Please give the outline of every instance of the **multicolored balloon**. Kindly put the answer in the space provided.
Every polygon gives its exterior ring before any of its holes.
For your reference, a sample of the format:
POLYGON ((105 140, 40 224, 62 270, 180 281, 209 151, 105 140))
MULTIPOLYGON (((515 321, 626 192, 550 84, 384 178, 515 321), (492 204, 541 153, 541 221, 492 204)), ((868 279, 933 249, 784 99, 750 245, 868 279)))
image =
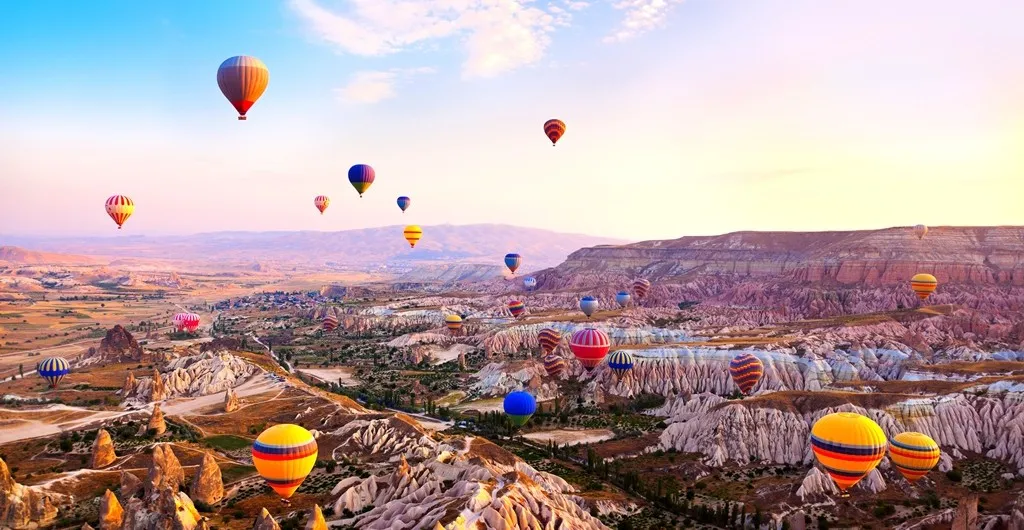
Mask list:
POLYGON ((538 334, 538 341, 543 355, 547 355, 551 354, 561 342, 561 333, 555 329, 549 328, 543 328, 538 334))
POLYGON ((741 353, 732 359, 729 366, 729 372, 734 382, 743 394, 749 395, 751 391, 761 379, 764 371, 764 366, 761 360, 755 356, 749 353, 741 353))
POLYGON ((566 131, 566 126, 564 122, 558 119, 549 119, 544 124, 544 132, 554 146, 566 131))
POLYGON ((323 317, 322 322, 322 327, 327 333, 332 332, 338 327, 339 323, 338 318, 333 314, 328 314, 323 317))
POLYGON ((453 314, 445 317, 445 324, 448 330, 454 335, 458 334, 462 327, 463 323, 463 319, 458 315, 453 314))
POLYGON ((565 361, 560 355, 550 354, 544 357, 543 360, 544 367, 546 372, 549 377, 557 378, 565 369, 567 365, 565 361))
POLYGON ((913 482, 921 478, 933 469, 939 461, 941 452, 939 446, 931 437, 919 432, 904 432, 898 434, 889 441, 889 457, 895 467, 908 481, 913 482))
POLYGON ((616 302, 622 307, 626 307, 631 299, 631 295, 626 291, 619 291, 616 295, 616 302))
POLYGON ((521 263, 522 259, 521 255, 517 253, 507 253, 504 258, 504 262, 507 268, 514 274, 519 267, 521 263))
POLYGON ((369 188, 375 180, 375 171, 371 166, 364 164, 356 164, 351 167, 348 172, 348 178, 350 182, 359 194, 360 198, 369 188))
POLYGON ((114 221, 120 230, 126 220, 131 216, 134 211, 134 202, 129 197, 121 195, 115 195, 110 197, 106 200, 105 207, 106 212, 114 221))
POLYGON ((537 280, 532 276, 530 277, 526 277, 523 281, 524 286, 527 290, 531 290, 535 288, 537 284, 537 280))
POLYGON ((200 315, 193 313, 176 313, 172 319, 172 323, 176 331, 181 332, 194 332, 198 329, 200 321, 200 315))
POLYGON ((414 248, 416 244, 422 237, 422 229, 417 225, 409 225, 404 228, 403 234, 406 240, 410 245, 411 248, 414 248))
POLYGON ((519 318, 525 311, 525 303, 521 301, 517 300, 513 300, 508 303, 508 309, 511 314, 514 318, 519 318))
POLYGON ((817 460, 836 483, 840 490, 845 491, 875 469, 886 453, 887 443, 884 432, 875 422, 865 416, 849 412, 838 412, 824 416, 813 425, 810 438, 812 449, 817 460))
POLYGON ((638 297, 638 298, 643 299, 647 295, 651 285, 650 281, 643 278, 639 278, 634 281, 633 286, 634 291, 638 297))
POLYGON ((238 113, 238 120, 246 120, 246 113, 265 91, 269 82, 269 71, 264 63, 257 58, 249 56, 235 56, 224 61, 218 69, 217 76, 218 85, 222 93, 234 107, 238 113))
POLYGON ((524 391, 514 391, 505 396, 503 403, 504 411, 509 418, 512 424, 518 427, 524 426, 536 411, 536 400, 532 395, 524 391))
POLYGON ((329 197, 325 195, 319 195, 315 197, 314 202, 315 207, 316 207, 322 215, 329 205, 330 201, 329 197))
POLYGON ((628 352, 624 350, 618 350, 608 355, 608 364, 610 369, 620 377, 633 368, 634 364, 633 356, 628 352))
POLYGON ((406 196, 401 196, 397 198, 397 203, 399 207, 402 211, 404 213, 411 204, 411 199, 406 196))
POLYGON ((311 433, 303 427, 292 424, 279 424, 266 429, 258 436, 251 449, 254 466, 270 487, 280 496, 285 499, 291 497, 311 471, 317 459, 318 453, 317 442, 311 433))
POLYGON ((571 337, 569 345, 572 352, 582 365, 589 372, 599 365, 608 353, 611 344, 608 335, 603 331, 593 328, 587 328, 576 331, 571 337))
POLYGON ((928 232, 928 227, 922 224, 918 224, 913 227, 913 231, 920 241, 928 232))
POLYGON ((579 302, 579 306, 582 312, 589 318, 599 307, 599 303, 597 299, 591 296, 584 296, 579 302))
POLYGON ((937 280, 933 275, 925 273, 919 273, 911 278, 911 288, 922 302, 929 297, 931 293, 935 291, 937 287, 937 280))
POLYGON ((70 371, 70 365, 63 357, 49 357, 39 362, 36 368, 37 374, 49 383, 50 388, 56 389, 61 381, 70 371))

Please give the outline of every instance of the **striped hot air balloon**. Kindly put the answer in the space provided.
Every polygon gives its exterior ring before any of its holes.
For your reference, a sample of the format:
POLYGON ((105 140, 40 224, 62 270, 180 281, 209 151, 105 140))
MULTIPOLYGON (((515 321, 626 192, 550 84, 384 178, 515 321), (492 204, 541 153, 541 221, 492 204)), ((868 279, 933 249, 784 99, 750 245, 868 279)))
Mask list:
POLYGON ((507 268, 514 274, 521 264, 522 258, 520 254, 516 253, 507 253, 504 258, 504 262, 507 268))
POLYGON ((337 317, 333 314, 328 314, 323 317, 322 322, 322 327, 325 331, 329 333, 334 331, 339 325, 339 321, 337 317))
POLYGON ((106 200, 105 207, 106 212, 114 221, 120 230, 124 222, 134 213, 134 202, 129 197, 121 195, 113 195, 106 200))
POLYGON ((643 299, 647 294, 650 288, 651 284, 649 280, 643 278, 639 278, 634 281, 633 285, 633 289, 636 294, 638 298, 643 299))
POLYGON ((404 213, 411 204, 411 199, 406 196, 401 196, 397 198, 397 203, 399 207, 402 211, 404 213))
POLYGON ((521 301, 517 300, 513 300, 508 303, 508 309, 511 314, 514 318, 519 318, 525 311, 525 303, 521 301))
POLYGON ((918 224, 913 227, 913 231, 920 241, 928 232, 928 227, 922 224, 918 224))
POLYGON ((416 244, 422 237, 422 229, 417 225, 409 225, 404 228, 403 234, 406 240, 410 245, 411 248, 414 248, 416 244))
POLYGON ((329 205, 330 201, 329 197, 325 195, 319 195, 315 197, 314 202, 315 207, 316 207, 322 215, 329 205))
POLYGON ((175 330, 179 332, 182 332, 186 330, 186 322, 188 319, 188 313, 184 312, 176 313, 172 318, 172 324, 175 330))
POLYGON ((763 374, 764 368, 762 361, 755 356, 749 353, 742 353, 732 359, 729 366, 729 371, 734 382, 743 394, 749 394, 760 380, 763 374))
POLYGON ((561 333, 555 329, 549 328, 543 328, 538 334, 538 339, 542 354, 547 355, 551 354, 561 342, 561 333))
POLYGON ((524 286, 527 290, 531 290, 535 288, 537 284, 537 280, 532 276, 530 277, 526 277, 523 281, 524 286))
POLYGON ((185 317, 184 324, 184 330, 190 333, 193 333, 198 330, 200 324, 201 318, 199 314, 193 313, 187 313, 185 317))
POLYGON ((930 436, 917 432, 904 432, 898 434, 889 441, 889 457, 896 468, 908 481, 913 482, 921 478, 933 469, 938 463, 941 451, 938 445, 930 436))
POLYGON ((607 334, 600 330, 593 328, 586 328, 576 331, 571 337, 569 345, 572 352, 588 372, 592 370, 602 361, 607 354, 610 348, 610 340, 607 334))
POLYGON ((301 426, 290 424, 277 424, 263 431, 252 446, 252 455, 254 466, 270 487, 282 498, 287 499, 292 496, 312 469, 317 459, 318 449, 316 441, 310 432, 301 426))
POLYGON ((235 56, 224 61, 218 69, 217 76, 218 85, 222 93, 234 107, 239 115, 237 120, 246 120, 246 113, 265 91, 269 82, 269 71, 264 63, 257 58, 249 56, 235 56))
POLYGON ((558 119, 549 119, 544 124, 544 132, 554 146, 566 131, 566 126, 564 122, 558 119))
POLYGON ((536 402, 534 397, 530 394, 524 391, 514 391, 505 396, 503 403, 504 411, 514 425, 518 427, 525 425, 536 410, 536 402))
POLYGON ((560 355, 550 354, 543 357, 543 362, 545 370, 548 376, 556 378, 566 369, 566 362, 560 355))
POLYGON ((36 368, 38 375, 49 383, 50 388, 56 389, 61 381, 70 371, 70 365, 64 358, 58 357, 49 357, 39 362, 36 368))
POLYGON ((937 285, 937 280, 933 275, 925 273, 919 273, 911 278, 911 288, 922 302, 928 298, 932 292, 936 291, 937 285))
POLYGON ((634 364, 633 356, 628 352, 624 350, 618 350, 608 355, 608 364, 610 369, 620 377, 633 368, 634 364))
POLYGON ((599 303, 597 299, 591 296, 584 296, 579 302, 579 306, 582 312, 589 318, 599 307, 599 303))
POLYGON ((445 317, 445 324, 448 330, 454 335, 458 334, 462 327, 463 323, 463 319, 459 315, 453 314, 445 317))
POLYGON ((843 492, 858 482, 875 468, 884 456, 888 445, 883 431, 874 421, 862 415, 849 412, 839 412, 825 415, 815 423, 811 432, 811 445, 816 458, 843 492))
POLYGON ((359 194, 360 198, 366 192, 375 180, 375 171, 371 166, 364 164, 356 164, 351 167, 348 172, 348 178, 350 182, 359 194))
POLYGON ((616 301, 621 307, 625 307, 629 302, 632 296, 626 291, 619 291, 616 295, 616 301))

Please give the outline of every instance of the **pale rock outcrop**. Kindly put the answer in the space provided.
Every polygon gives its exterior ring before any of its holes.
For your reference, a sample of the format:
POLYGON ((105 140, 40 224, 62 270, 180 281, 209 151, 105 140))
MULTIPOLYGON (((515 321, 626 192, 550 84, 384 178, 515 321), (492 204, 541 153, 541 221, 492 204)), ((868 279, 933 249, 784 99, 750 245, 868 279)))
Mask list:
POLYGON ((213 505, 221 501, 224 496, 224 487, 222 479, 221 471, 214 458, 210 453, 204 452, 202 460, 191 483, 190 492, 190 496, 194 501, 198 501, 209 505, 213 505))
POLYGON ((101 498, 99 510, 99 530, 121 530, 123 525, 124 513, 122 506, 115 495, 108 489, 101 498))
POLYGON ((125 381, 122 388, 121 396, 126 396, 130 395, 135 392, 138 382, 132 370, 129 370, 126 376, 125 381))
POLYGON ((168 488, 162 488, 154 494, 146 499, 131 499, 125 509, 125 516, 122 530, 196 530, 202 518, 189 497, 183 492, 175 492, 168 488))
POLYGON ((240 385, 255 375, 264 372, 261 368, 225 351, 208 351, 202 353, 175 358, 168 363, 163 374, 155 370, 152 377, 140 379, 131 394, 122 396, 126 403, 137 406, 176 397, 192 397, 220 393, 240 385))
MULTIPOLYGON (((164 400, 168 397, 166 388, 162 377, 158 369, 154 369, 153 373, 150 380, 148 400, 150 402, 159 402, 164 400)), ((136 391, 140 392, 142 384, 136 386, 136 391)))
POLYGON ((318 504, 314 506, 309 515, 305 526, 305 530, 328 530, 328 527, 320 507, 318 504))
POLYGON ((951 530, 971 530, 979 528, 978 519, 978 495, 974 494, 969 494, 959 500, 957 507, 954 513, 951 530))
POLYGON ((159 436, 166 432, 167 428, 163 413, 158 402, 153 405, 153 411, 148 422, 147 429, 155 432, 155 435, 159 436))
POLYGON ((137 495, 141 491, 143 491, 143 482, 133 474, 126 471, 122 470, 120 474, 120 492, 123 498, 130 499, 137 495))
POLYGON ((472 376, 477 380, 470 388, 484 396, 503 396, 514 390, 528 389, 539 401, 552 399, 559 395, 558 386, 553 382, 543 382, 546 374, 542 363, 533 359, 513 362, 496 362, 490 363, 472 376))
POLYGON ((92 457, 91 468, 98 469, 107 466, 116 460, 117 456, 115 453, 113 442, 109 432, 104 429, 99 429, 92 447, 92 457))
POLYGON ((0 458, 0 527, 9 527, 15 530, 32 528, 34 524, 45 525, 55 520, 57 516, 57 510, 56 506, 60 499, 58 496, 43 491, 36 487, 22 485, 15 481, 6 463, 0 458))
POLYGON ((170 444, 162 443, 154 446, 152 452, 152 460, 144 486, 145 497, 150 497, 164 489, 176 492, 184 480, 184 471, 173 451, 170 444))
POLYGON ((92 526, 87 523, 84 523, 80 529, 81 530, 94 530, 92 526))
POLYGON ((280 530, 280 526, 267 510, 266 508, 262 508, 261 511, 254 522, 253 530, 280 530))
POLYGON ((239 401, 237 396, 233 389, 229 389, 225 391, 224 409, 225 413, 229 413, 238 410, 239 406, 239 401))

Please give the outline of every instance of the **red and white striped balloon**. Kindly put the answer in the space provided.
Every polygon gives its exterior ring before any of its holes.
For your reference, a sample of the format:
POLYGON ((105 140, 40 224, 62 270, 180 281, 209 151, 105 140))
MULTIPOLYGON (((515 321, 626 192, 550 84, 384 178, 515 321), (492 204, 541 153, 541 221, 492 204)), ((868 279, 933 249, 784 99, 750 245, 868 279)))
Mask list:
POLYGON ((576 331, 571 337, 569 346, 574 355, 588 372, 600 364, 607 354, 611 346, 609 336, 604 332, 594 328, 586 328, 576 331))
POLYGON ((322 215, 326 209, 329 205, 330 201, 329 197, 323 195, 319 195, 314 199, 314 203, 317 209, 318 209, 322 215))
POLYGON ((107 213, 114 221, 120 230, 126 220, 131 216, 134 211, 134 202, 129 197, 121 195, 115 195, 108 198, 105 204, 105 209, 107 213))

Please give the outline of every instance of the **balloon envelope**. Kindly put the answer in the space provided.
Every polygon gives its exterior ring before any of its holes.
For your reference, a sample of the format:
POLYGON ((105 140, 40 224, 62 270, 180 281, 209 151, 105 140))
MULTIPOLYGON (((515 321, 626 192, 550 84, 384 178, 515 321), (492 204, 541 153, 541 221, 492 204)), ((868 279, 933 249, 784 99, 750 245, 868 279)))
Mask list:
POLYGON ((937 280, 933 275, 925 273, 919 273, 912 277, 911 282, 911 287, 919 299, 923 301, 928 298, 930 294, 936 290, 937 286, 937 280))
POLYGON ((351 167, 348 172, 348 178, 350 182, 359 194, 360 198, 366 192, 375 180, 375 171, 371 166, 364 164, 356 164, 351 167))
POLYGON ((41 360, 37 365, 37 374, 49 383, 50 388, 57 388, 60 382, 70 371, 70 365, 63 357, 51 357, 41 360))
POLYGON ((239 114, 238 119, 245 120, 247 112, 266 90, 269 80, 269 71, 264 63, 257 58, 249 56, 235 56, 224 61, 218 69, 217 76, 218 85, 222 93, 234 107, 239 114))
POLYGON ((514 318, 517 318, 522 315, 525 311, 525 303, 521 301, 517 300, 513 300, 508 303, 508 307, 509 311, 514 318))
POLYGON ((252 446, 252 455, 254 466, 270 487, 283 498, 287 499, 295 492, 312 469, 317 459, 318 449, 316 441, 310 432, 301 426, 290 424, 281 424, 270 427, 262 432, 252 446))
POLYGON ((522 258, 518 253, 510 253, 505 255, 504 262, 507 268, 514 274, 521 264, 522 258))
POLYGON ((913 227, 913 231, 920 241, 928 232, 928 227, 922 224, 918 224, 913 227))
POLYGON ((315 207, 319 210, 322 215, 325 210, 329 205, 330 200, 327 196, 323 195, 318 195, 320 196, 315 197, 314 202, 315 207))
POLYGON ((608 364, 611 370, 621 377, 634 366, 634 361, 633 357, 629 352, 622 350, 618 350, 608 355, 608 364))
POLYGON ((579 306, 581 310, 588 318, 597 310, 599 306, 599 302, 594 297, 590 296, 584 296, 579 302, 579 306))
POLYGON ((526 289, 532 289, 536 287, 537 283, 536 279, 533 277, 526 277, 523 282, 526 289))
POLYGON ((763 374, 764 367, 762 362, 754 355, 747 353, 737 355, 730 361, 729 372, 734 382, 743 394, 748 394, 760 380, 763 374))
POLYGON ((628 292, 624 291, 619 291, 616 295, 616 301, 621 307, 625 307, 629 302, 632 296, 628 292))
POLYGON ((916 432, 904 432, 898 434, 889 441, 889 453, 890 459, 899 472, 909 481, 913 482, 921 478, 933 469, 939 461, 941 452, 936 442, 930 437, 924 434, 916 432))
POLYGON ((817 461, 822 465, 840 489, 844 491, 858 482, 876 467, 884 456, 888 445, 883 431, 874 421, 862 415, 849 412, 839 412, 825 415, 815 423, 811 432, 811 445, 817 461))
POLYGON ((404 212, 408 208, 411 203, 411 199, 406 196, 401 196, 397 198, 397 203, 400 209, 404 212))
POLYGON ((524 425, 536 411, 536 401, 532 395, 524 391, 515 391, 508 394, 505 398, 503 404, 504 411, 515 426, 520 427, 524 425))
POLYGON ((411 248, 414 248, 416 244, 422 237, 422 229, 417 225, 407 225, 404 230, 403 233, 406 240, 410 245, 411 248))
POLYGON ((453 314, 445 317, 445 324, 447 328, 452 334, 456 334, 461 328, 463 324, 463 319, 458 315, 453 314))
POLYGON ((607 334, 600 330, 593 328, 586 328, 577 331, 573 334, 570 340, 570 349, 586 370, 589 372, 601 362, 607 354, 610 348, 610 340, 607 334))
POLYGON ((564 122, 558 119, 549 119, 544 124, 544 132, 554 146, 566 131, 566 126, 564 122))
POLYGON ((545 328, 538 333, 538 340, 542 353, 546 355, 552 353, 557 347, 561 341, 561 333, 555 329, 545 328))
POLYGON ((134 202, 129 197, 121 195, 115 195, 108 198, 105 204, 105 209, 107 213, 114 221, 120 230, 124 222, 134 213, 134 202))
POLYGON ((556 378, 566 369, 566 362, 560 355, 550 354, 543 358, 543 362, 545 370, 548 376, 556 378))
POLYGON ((643 278, 639 278, 634 281, 633 286, 634 292, 637 294, 638 298, 644 298, 647 294, 650 288, 651 284, 649 280, 643 278))
POLYGON ((322 326, 325 331, 330 332, 334 330, 339 326, 339 322, 336 316, 332 314, 329 314, 322 318, 322 326))

